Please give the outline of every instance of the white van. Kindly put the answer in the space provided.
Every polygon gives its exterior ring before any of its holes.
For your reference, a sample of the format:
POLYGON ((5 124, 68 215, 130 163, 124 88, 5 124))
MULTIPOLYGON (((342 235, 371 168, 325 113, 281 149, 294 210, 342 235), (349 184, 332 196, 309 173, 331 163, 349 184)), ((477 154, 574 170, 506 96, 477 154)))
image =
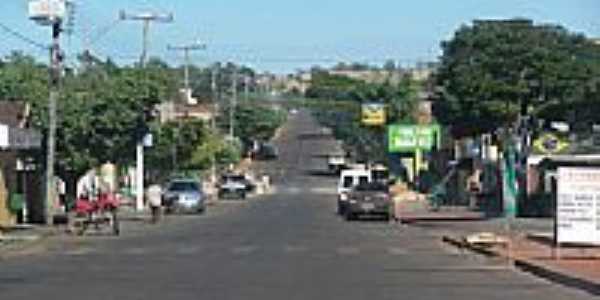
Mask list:
POLYGON ((364 169, 351 169, 349 170, 344 170, 341 172, 337 190, 338 197, 337 206, 339 214, 343 214, 345 209, 347 200, 348 200, 347 195, 354 187, 364 183, 368 183, 372 182, 372 174, 370 170, 364 169))

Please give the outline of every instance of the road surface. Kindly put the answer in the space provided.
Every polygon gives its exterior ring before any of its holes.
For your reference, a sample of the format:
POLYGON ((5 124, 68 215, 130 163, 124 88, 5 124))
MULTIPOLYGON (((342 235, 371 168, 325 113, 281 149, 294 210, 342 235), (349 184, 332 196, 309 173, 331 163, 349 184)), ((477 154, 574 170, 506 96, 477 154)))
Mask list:
POLYGON ((501 264, 461 253, 442 244, 435 233, 425 228, 408 227, 374 220, 347 223, 335 215, 335 179, 323 176, 314 171, 325 163, 312 156, 329 150, 333 141, 306 134, 319 132, 319 128, 305 111, 291 117, 279 140, 281 158, 274 162, 261 162, 256 167, 262 172, 271 173, 277 186, 277 194, 242 202, 227 202, 210 208, 205 216, 169 217, 160 227, 125 225, 124 234, 121 238, 103 237, 65 238, 49 243, 42 252, 0 261, 0 299, 131 299, 212 299, 217 300, 236 299, 285 300, 300 299, 458 299, 592 299, 590 295, 553 284, 523 273, 505 269, 501 264))

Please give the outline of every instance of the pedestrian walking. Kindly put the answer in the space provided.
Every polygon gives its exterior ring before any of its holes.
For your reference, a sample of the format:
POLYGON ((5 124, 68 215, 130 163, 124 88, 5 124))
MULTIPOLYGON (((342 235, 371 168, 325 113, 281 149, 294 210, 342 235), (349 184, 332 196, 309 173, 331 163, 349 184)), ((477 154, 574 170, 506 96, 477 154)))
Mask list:
POLYGON ((156 223, 160 220, 162 201, 162 190, 161 186, 157 184, 153 184, 148 188, 147 193, 147 199, 151 212, 152 217, 151 221, 154 225, 156 223))

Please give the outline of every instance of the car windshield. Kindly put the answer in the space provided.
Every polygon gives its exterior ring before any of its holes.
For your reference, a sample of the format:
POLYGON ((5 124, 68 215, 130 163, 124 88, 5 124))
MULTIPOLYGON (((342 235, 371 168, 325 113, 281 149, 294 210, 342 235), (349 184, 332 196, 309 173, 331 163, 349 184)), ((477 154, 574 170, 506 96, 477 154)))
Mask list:
POLYGON ((343 179, 342 186, 345 188, 350 188, 352 187, 354 182, 354 178, 351 176, 345 176, 343 179))
POLYGON ((369 180, 370 179, 366 176, 360 176, 359 179, 359 183, 357 184, 362 185, 368 184, 369 180))
POLYGON ((245 177, 241 175, 227 175, 229 176, 224 176, 222 177, 222 181, 227 182, 240 182, 245 180, 245 177))
POLYGON ((171 183, 168 189, 168 191, 175 192, 191 192, 200 191, 200 188, 198 184, 194 182, 188 181, 178 181, 180 182, 175 182, 171 183))
POLYGON ((370 183, 359 185, 356 188, 357 191, 364 191, 383 192, 387 192, 388 190, 388 186, 384 184, 376 182, 372 183, 370 183))

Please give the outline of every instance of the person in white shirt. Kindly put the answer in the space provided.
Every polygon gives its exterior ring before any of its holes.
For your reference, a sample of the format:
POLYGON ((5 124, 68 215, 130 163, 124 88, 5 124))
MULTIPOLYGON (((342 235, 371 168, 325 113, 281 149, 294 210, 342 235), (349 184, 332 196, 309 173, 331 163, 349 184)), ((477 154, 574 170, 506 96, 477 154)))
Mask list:
POLYGON ((159 221, 161 212, 162 198, 162 190, 161 186, 157 184, 152 184, 154 185, 149 186, 146 193, 146 197, 148 202, 148 204, 151 210, 152 218, 151 222, 156 223, 159 221))

